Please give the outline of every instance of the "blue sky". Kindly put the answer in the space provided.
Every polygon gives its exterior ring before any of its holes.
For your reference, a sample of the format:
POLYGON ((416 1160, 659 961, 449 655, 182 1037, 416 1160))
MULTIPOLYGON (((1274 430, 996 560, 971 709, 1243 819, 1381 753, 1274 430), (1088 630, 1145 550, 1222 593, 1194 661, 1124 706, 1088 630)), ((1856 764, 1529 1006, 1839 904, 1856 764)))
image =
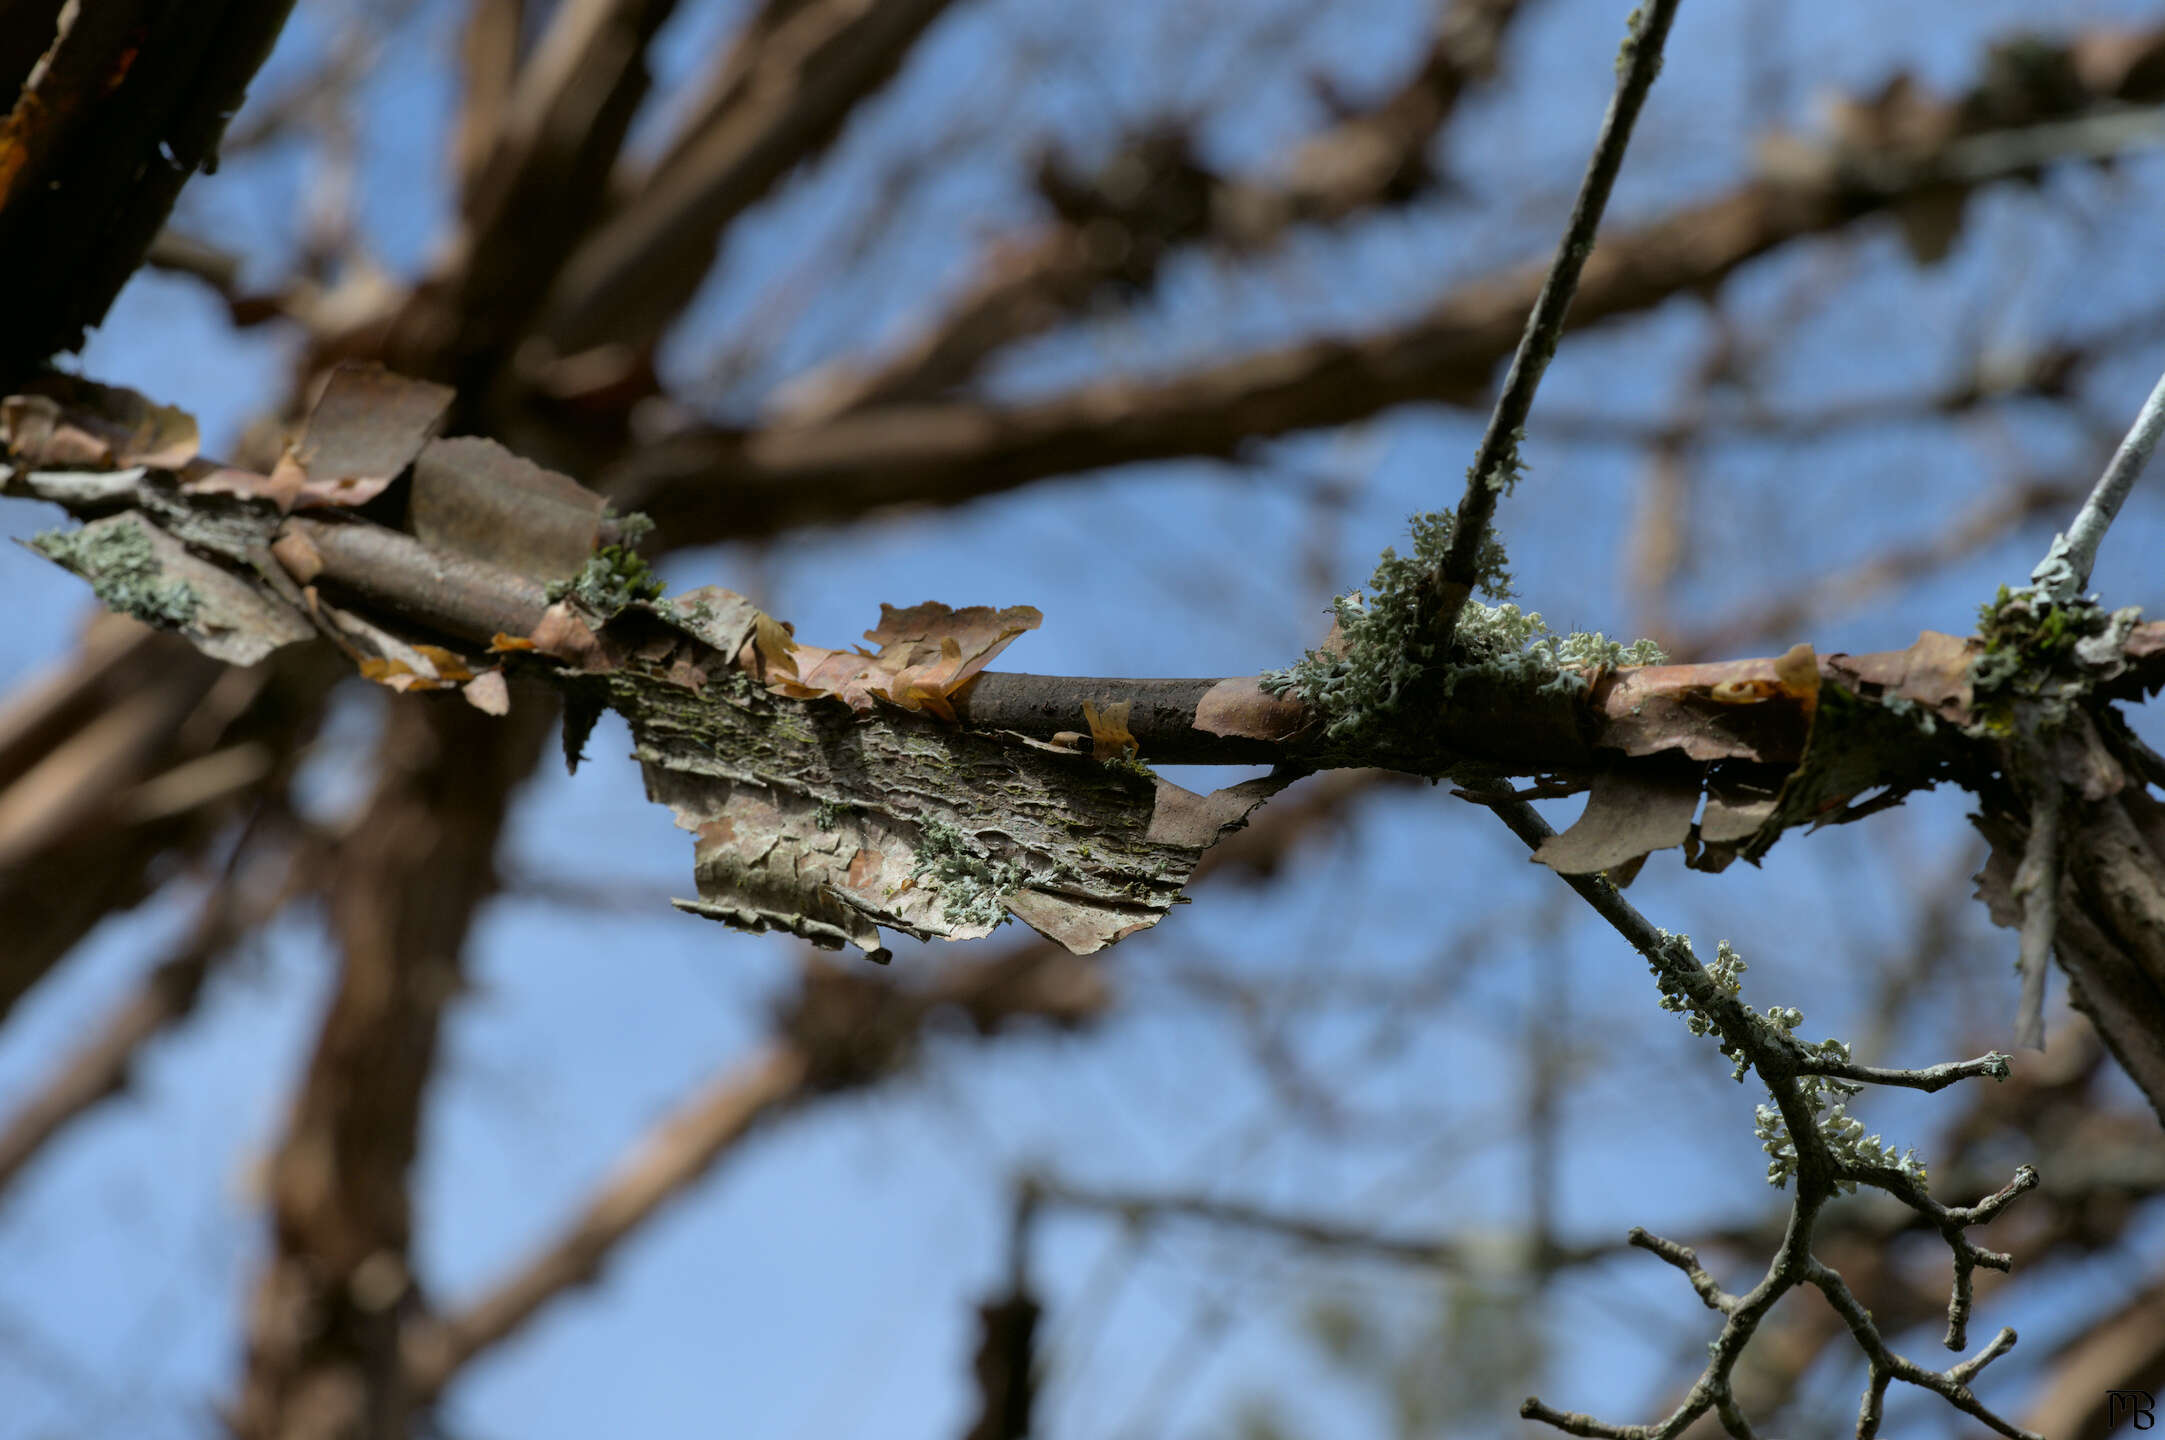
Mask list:
MULTIPOLYGON (((936 1042, 917 1076, 804 1112, 756 1139, 453 1391, 446 1429, 455 1436, 943 1437, 963 1429, 976 1301, 1000 1281, 1010 1177, 1033 1164, 1111 1186, 1197 1190, 1427 1234, 1504 1233, 1527 1209, 1523 1035, 1560 1028, 1580 1077, 1566 1104, 1558 1217, 1570 1240, 1610 1239, 1635 1223, 1673 1234, 1767 1204, 1747 1087, 1654 1003, 1644 969, 1482 816, 1426 789, 1381 797, 1268 891, 1222 886, 1113 954, 1120 1012, 1085 1036, 936 1042), (1199 964, 1265 984, 1344 985, 1270 1015, 1296 1060, 1373 1123, 1336 1134, 1291 1121, 1243 1026, 1177 980, 1199 964), (1408 1017, 1361 1002, 1364 981, 1448 973, 1447 994, 1408 1017)), ((1415 0, 1318 6, 1290 48, 1243 48, 1257 8, 991 0, 959 5, 828 159, 741 225, 667 361, 693 394, 728 415, 803 367, 893 335, 964 280, 983 240, 1029 221, 1025 158, 1046 142, 1090 155, 1169 107, 1212 108, 1201 137, 1212 160, 1253 165, 1320 120, 1305 77, 1320 70, 1356 93, 1390 83, 1425 23, 1415 0), (878 211, 875 178, 956 133, 970 143, 919 195, 878 211), (715 356, 773 304, 788 320, 747 380, 707 383, 715 356), (837 240, 862 227, 877 240, 867 263, 837 240)), ((1235 674, 1284 663, 1320 636, 1330 591, 1356 585, 1410 513, 1454 498, 1480 417, 1408 408, 1346 431, 1263 446, 1252 463, 1153 465, 774 544, 673 557, 670 580, 747 587, 815 644, 854 638, 886 602, 1035 603, 1048 617, 1003 662, 1042 673, 1235 674), (1319 478, 1344 488, 1335 512, 1308 503, 1319 478)), ((546 769, 520 802, 509 869, 538 877, 591 872, 652 903, 599 914, 514 895, 491 905, 471 948, 475 989, 452 1019, 417 1182, 424 1278, 438 1300, 468 1295, 550 1233, 646 1125, 753 1044, 795 961, 789 947, 672 913, 659 897, 691 892, 689 841, 648 805, 613 717, 576 778, 546 769)), ((326 955, 312 916, 294 915, 226 971, 191 1024, 148 1053, 136 1092, 76 1126, 0 1205, 0 1436, 209 1436, 234 1372, 245 1291, 261 1241, 250 1170, 272 1140, 326 989, 326 955)), ((1604 101, 1625 4, 1538 0, 1512 37, 1510 85, 1469 105, 1442 155, 1460 193, 1238 266, 1183 260, 1149 305, 1019 347, 990 380, 1001 394, 1035 394, 1111 368, 1145 373, 1297 335, 1380 325, 1456 280, 1548 249, 1604 101)), ((1300 1436, 1388 1435, 1376 1395, 1331 1370, 1303 1328, 1319 1296, 1349 1301, 1416 1333, 1440 1308, 1434 1278, 1186 1228, 1135 1237, 1098 1218, 1048 1220, 1033 1258, 1048 1307, 1044 1433, 1054 1437, 1232 1436, 1255 1404, 1300 1436)), ((1971 338, 2008 346, 2083 334, 2160 305, 2153 238, 2165 230, 2165 167, 2156 156, 1981 196, 1953 257, 1919 271, 1884 224, 1749 267, 1723 293, 1736 325, 1784 327, 1762 374, 1769 399, 1796 409, 1941 384, 1971 338)), ((1830 437, 1811 453, 1735 439, 1702 464, 1680 613, 1707 616, 1926 532, 2012 474, 2087 462, 2086 440, 2060 417, 2013 407, 1971 427, 1888 426, 1830 437)), ((1783 5, 1688 3, 1611 214, 1624 222, 1736 182, 1765 124, 1811 124, 1822 91, 1874 87, 1900 62, 1947 86, 1974 74, 1979 39, 2036 12, 2022 3, 1783 5)), ((1748 998, 1802 1007, 1812 1037, 1864 1027, 1875 966, 1902 945, 1916 897, 1969 853, 1960 795, 1932 795, 1864 826, 1785 840, 1762 869, 1695 876, 1657 856, 1634 896, 1662 924, 1745 951, 1748 998)), ((1621 633, 1633 623, 1619 554, 1641 478, 1635 457, 1543 438, 1536 413, 1528 479, 1499 519, 1526 602, 1560 623, 1621 633)), ((147 274, 131 285, 81 365, 198 413, 215 447, 282 390, 289 337, 228 334, 216 305, 186 282, 147 274)), ((1563 1282, 1540 1391, 1555 1403, 1634 1420, 1711 1331, 1685 1286, 1641 1256, 1563 1282)), ((442 226, 451 11, 420 5, 365 94, 356 207, 380 263, 413 274, 442 226)), ((1566 413, 1664 416, 1711 336, 1707 306, 1683 298, 1639 320, 1568 340, 1541 403, 1566 413)), ((163 900, 108 925, 0 1031, 0 1103, 20 1093, 157 955, 186 910, 163 900)), ((1801 634, 1822 650, 1900 647, 1924 627, 1963 631, 1994 584, 2022 579, 2050 533, 2034 526, 1937 579, 1899 589, 1801 634)), ((311 161, 291 146, 237 159, 190 190, 178 218, 275 274, 296 243, 311 161)), ((65 652, 88 598, 63 574, 14 549, 0 563, 17 622, 0 635, 0 677, 13 681, 65 652)), ((2013 1004, 2012 941, 1969 916, 1962 989, 1938 1034, 1988 1043, 2013 1004)), ((2159 506, 2142 499, 2107 543, 2096 587, 2159 614, 2159 506)), ((310 787, 327 811, 349 796, 382 696, 355 693, 316 750, 310 787)), ((300 77, 345 26, 336 3, 305 4, 258 89, 300 77)), ((661 45, 663 78, 696 74, 735 10, 691 4, 661 45)), ((2153 342, 2096 372, 2099 409, 2129 417, 2165 355, 2153 342)), ((1922 1144, 1944 1099, 1869 1096, 1873 1127, 1922 1144)), ((2054 7, 2053 30, 2154 9, 2092 3, 2054 7)), ((2046 1327, 2067 1305, 2048 1284, 2004 1303, 2046 1327)), ((1846 1412, 1856 1357, 1844 1354, 1825 1403, 1846 1412)), ((11 536, 52 523, 20 503, 0 508, 11 536)), ((2058 1284, 2089 1293, 2125 1280, 2104 1267, 2058 1284)))

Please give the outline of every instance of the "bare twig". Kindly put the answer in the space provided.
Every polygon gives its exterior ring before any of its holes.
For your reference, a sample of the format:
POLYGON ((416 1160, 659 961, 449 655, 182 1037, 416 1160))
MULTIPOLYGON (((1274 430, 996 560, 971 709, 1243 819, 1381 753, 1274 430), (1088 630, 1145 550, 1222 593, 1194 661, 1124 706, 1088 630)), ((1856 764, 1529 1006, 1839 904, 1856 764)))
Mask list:
POLYGON ((2165 433, 2165 376, 2161 376, 2107 467, 2080 510, 2065 537, 2056 537, 2052 551, 2033 574, 2033 581, 2071 597, 2080 593, 2087 584, 2103 537, 2165 433))
POLYGON ((1653 0, 1632 13, 1629 33, 1618 61, 1618 81, 1562 240, 1537 297, 1469 472, 1449 550, 1423 586, 1421 629, 1441 656, 1447 652, 1460 614, 1475 585, 1497 502, 1517 476, 1519 447, 1534 396, 1556 347, 1639 113, 1661 67, 1662 51, 1681 0, 1653 0))
MULTIPOLYGON (((1393 1235, 1370 1228, 1274 1211, 1259 1206, 1197 1194, 1131 1192, 1089 1187, 1042 1175, 1027 1177, 1021 1184, 1038 1209, 1063 1207, 1098 1212, 1134 1222, 1178 1219, 1273 1234, 1303 1246, 1446 1269, 1465 1269, 1473 1259, 1466 1245, 1451 1239, 1393 1235)), ((1614 1254, 1615 1246, 1605 1245, 1558 1252, 1553 1261, 1560 1266, 1585 1263, 1614 1254)))
MULTIPOLYGON (((1866 1184, 1884 1190, 1933 1222, 1956 1253, 1957 1283, 1950 1305, 1950 1340, 1957 1340, 1967 1315, 1966 1282, 1970 1268, 2007 1268, 2009 1257, 1971 1245, 1963 1231, 1994 1218, 2010 1201, 2038 1184, 2036 1172, 2025 1166, 2007 1187, 1976 1206, 1955 1209, 1933 1200, 1906 1169, 1860 1160, 1821 1128, 1821 1107, 1805 1094, 1811 1056, 1784 1030, 1755 1014, 1692 954, 1687 941, 1656 929, 1603 878, 1568 875, 1561 877, 1649 961, 1669 1008, 1683 1009, 1722 1041, 1724 1053, 1755 1070, 1766 1085, 1789 1146, 1796 1192, 1786 1233, 1761 1282, 1741 1297, 1722 1292, 1679 1245, 1645 1245, 1685 1272, 1703 1298, 1726 1317, 1707 1364, 1680 1405, 1656 1425, 1616 1426, 1528 1398, 1520 1414, 1574 1434, 1632 1440, 1673 1440, 1704 1414, 1714 1413, 1733 1437, 1754 1434, 1732 1391, 1734 1368, 1764 1318, 1782 1296, 1803 1283, 1818 1287, 1842 1316, 1872 1364, 1856 1435, 1867 1440, 1879 1433, 1885 1388, 1896 1379, 1933 1391, 2004 1435, 2036 1439, 1988 1409, 1968 1390, 1968 1379, 2014 1342, 2007 1331, 1981 1354, 1948 1372, 1929 1371, 1895 1354, 1837 1274, 1811 1255, 1812 1238, 1821 1210, 1844 1185, 1866 1184)), ((1531 849, 1555 833, 1530 806, 1492 785, 1474 792, 1531 849)), ((2004 1074, 2004 1059, 1997 1065, 1974 1073, 2004 1074)))

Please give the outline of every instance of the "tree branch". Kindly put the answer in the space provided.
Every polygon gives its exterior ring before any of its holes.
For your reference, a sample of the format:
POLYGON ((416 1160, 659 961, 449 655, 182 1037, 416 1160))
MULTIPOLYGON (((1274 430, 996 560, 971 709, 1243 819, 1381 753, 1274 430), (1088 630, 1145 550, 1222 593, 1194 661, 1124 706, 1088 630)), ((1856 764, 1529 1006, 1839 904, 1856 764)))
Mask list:
POLYGON ((945 12, 952 0, 772 0, 723 60, 708 98, 662 161, 637 181, 635 192, 584 242, 563 268, 540 326, 561 355, 608 342, 644 352, 677 316, 712 266, 718 244, 733 220, 768 194, 788 173, 826 148, 857 108, 897 70, 920 35, 945 12))
POLYGON ((753 1129, 789 1106, 873 1084, 911 1062, 925 1018, 944 1007, 959 1010, 981 1037, 1000 1034, 1019 1021, 1035 1019, 1071 1027, 1094 1021, 1110 1000, 1098 965, 1042 946, 1027 946, 1006 957, 949 966, 929 983, 905 987, 862 969, 842 971, 808 960, 803 988, 781 1020, 780 1034, 750 1058, 723 1070, 638 1143, 557 1236, 464 1308, 446 1318, 416 1320, 402 1342, 408 1384, 420 1399, 437 1397, 467 1364, 515 1332, 543 1307, 568 1290, 594 1280, 617 1247, 665 1204, 701 1179, 753 1129))
POLYGON ((1161 131, 1128 143, 1094 178, 1074 177, 1049 161, 1039 184, 1061 213, 1040 234, 1002 241, 986 259, 980 278, 898 353, 876 361, 845 360, 791 382, 780 402, 776 418, 801 426, 876 406, 927 402, 968 382, 996 351, 1076 315, 1111 285, 1132 291, 1152 286, 1163 263, 1182 249, 1213 245, 1243 253, 1267 248, 1297 223, 1329 224, 1414 198, 1433 183, 1427 154, 1467 92, 1496 73, 1505 32, 1523 7, 1522 0, 1448 0, 1440 8, 1428 48, 1404 82, 1372 106, 1349 113, 1297 146, 1281 170, 1223 179, 1201 168, 1179 131, 1161 131))
POLYGON ((1518 451, 1535 394, 1558 344, 1639 112, 1661 68, 1663 51, 1680 0, 1654 0, 1632 12, 1627 39, 1617 61, 1617 83, 1557 252, 1546 272, 1469 471, 1448 551, 1422 584, 1417 628, 1440 658, 1450 653, 1460 613, 1480 578, 1497 502, 1515 481, 1519 467, 1518 451))

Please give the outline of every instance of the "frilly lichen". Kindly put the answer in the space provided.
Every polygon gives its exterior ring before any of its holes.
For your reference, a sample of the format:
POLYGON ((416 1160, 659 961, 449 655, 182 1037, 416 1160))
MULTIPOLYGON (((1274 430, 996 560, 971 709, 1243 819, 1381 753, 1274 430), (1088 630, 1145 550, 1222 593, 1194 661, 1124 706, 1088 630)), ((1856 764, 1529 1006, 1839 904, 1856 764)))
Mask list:
POLYGON ((83 530, 45 532, 33 537, 27 544, 44 556, 87 579, 96 597, 112 610, 163 628, 180 628, 195 618, 201 599, 188 583, 165 575, 152 544, 138 524, 107 524, 83 530))
POLYGON ((635 512, 615 517, 619 542, 599 547, 591 554, 577 576, 548 584, 545 594, 551 604, 571 597, 597 617, 608 619, 635 601, 658 601, 666 587, 634 547, 655 527, 645 514, 635 512))
MULTIPOLYGON (((1847 1169, 1893 1169, 1921 1187, 1929 1183, 1929 1170, 1910 1147, 1898 1153, 1876 1133, 1866 1134, 1864 1122, 1846 1113, 1846 1102, 1863 1091, 1863 1085, 1826 1076, 1798 1076, 1797 1089, 1813 1116, 1815 1127, 1836 1162, 1847 1169)), ((1779 1109, 1769 1103, 1755 1106, 1755 1135, 1770 1158, 1767 1173, 1769 1183, 1780 1189, 1798 1172, 1799 1158, 1795 1142, 1779 1109)), ((1847 1063, 1851 1054, 1845 1043, 1831 1038, 1814 1047, 1804 1047, 1818 1058, 1847 1063)), ((1854 1193, 1857 1181, 1839 1176, 1834 1183, 1842 1194, 1854 1193)), ((1783 1015, 1802 1017, 1792 1009, 1783 1015)))
POLYGON ((1019 865, 986 857, 954 824, 930 815, 923 819, 911 874, 912 881, 931 879, 939 889, 944 920, 953 925, 998 925, 1008 920, 1007 902, 1028 877, 1019 865))
MULTIPOLYGON (((1451 546, 1456 521, 1451 512, 1428 512, 1411 518, 1412 554, 1385 549, 1366 589, 1341 596, 1333 603, 1341 648, 1309 651, 1295 666, 1263 675, 1261 685, 1276 695, 1290 692, 1325 717, 1325 739, 1347 744, 1393 724, 1408 693, 1425 682, 1440 681, 1440 695, 1448 697, 1462 677, 1475 671, 1553 691, 1583 689, 1603 666, 1659 664, 1664 656, 1650 640, 1623 645, 1598 632, 1554 633, 1539 614, 1508 603, 1491 605, 1468 599, 1457 624, 1451 663, 1439 671, 1434 643, 1421 634, 1421 587, 1451 546)), ((1507 601, 1512 589, 1503 549, 1492 538, 1483 542, 1476 587, 1500 602, 1507 601)))
POLYGON ((2125 668, 2124 646, 2142 616, 2137 606, 2106 612, 2095 596, 2076 591, 2062 536, 2034 573, 2032 585, 2015 589, 2005 586, 1980 610, 1979 636, 1985 646, 1969 669, 1972 692, 1985 729, 2004 723, 2011 701, 2039 703, 2047 720, 2057 720, 2100 681, 2114 677, 2125 668))
MULTIPOLYGON (((1921 1186, 1928 1182, 1928 1170, 1911 1149, 1898 1153, 1877 1134, 1866 1134, 1863 1122, 1846 1113, 1846 1103, 1864 1090, 1861 1084, 1823 1075, 1800 1075, 1794 1084, 1813 1117, 1814 1125, 1836 1162, 1847 1169, 1896 1169, 1921 1186)), ((1661 994, 1661 1009, 1683 1014, 1692 1035, 1722 1034, 1715 1016, 1689 996, 1677 973, 1681 967, 1699 965, 1687 936, 1662 932, 1667 965, 1650 960, 1661 994)), ((1744 1017, 1766 1044, 1790 1050, 1799 1060, 1848 1064, 1852 1055, 1846 1043, 1831 1037, 1814 1046, 1795 1039, 1794 1032, 1803 1022, 1802 1012, 1793 1007, 1769 1006, 1762 1013, 1740 1005, 1744 1017)), ((1797 1173, 1799 1158, 1795 1142, 1778 1107, 1763 1103, 1755 1108, 1755 1135, 1770 1158, 1767 1174, 1769 1183, 1781 1189, 1797 1173)), ((1749 967, 1726 939, 1718 943, 1716 958, 1703 968, 1725 1001, 1741 1001, 1742 976, 1749 967)), ((1741 1083, 1750 1061, 1740 1045, 1723 1037, 1720 1052, 1734 1063, 1732 1077, 1741 1083)), ((1854 1192, 1855 1181, 1838 1177, 1836 1184, 1843 1193, 1854 1192)))

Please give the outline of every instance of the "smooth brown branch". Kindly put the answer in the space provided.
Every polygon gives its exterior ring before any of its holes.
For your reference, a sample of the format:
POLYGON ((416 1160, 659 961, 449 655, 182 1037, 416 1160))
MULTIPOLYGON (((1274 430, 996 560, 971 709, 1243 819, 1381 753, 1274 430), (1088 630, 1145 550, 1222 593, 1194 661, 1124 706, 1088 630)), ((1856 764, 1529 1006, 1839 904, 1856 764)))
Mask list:
POLYGON ((1448 653, 1459 615, 1480 577, 1481 561, 1498 500, 1516 478, 1524 429, 1538 386, 1553 356, 1641 108, 1662 66, 1662 51, 1681 0, 1652 0, 1632 13, 1629 33, 1618 63, 1618 80, 1561 243, 1542 285, 1471 466, 1449 550, 1424 586, 1421 629, 1439 657, 1448 653))
POLYGON ((240 872, 247 842, 244 836, 222 874, 211 884, 182 940, 17 1107, 0 1130, 0 1194, 55 1135, 106 1098, 123 1092, 144 1046, 192 1014, 207 978, 223 955, 244 936, 265 922, 287 900, 297 860, 289 856, 276 885, 251 884, 240 872))
POLYGON ((1437 183, 1427 157, 1465 96, 1497 73, 1507 28, 1525 8, 1522 0, 1450 0, 1439 5, 1428 47, 1402 83, 1371 105, 1348 108, 1275 162, 1247 175, 1219 176, 1199 165, 1183 132, 1157 130, 1131 141, 1092 176, 1072 175, 1059 165, 1047 165, 1039 186, 1055 199, 1056 219, 1037 233, 1006 237, 984 258, 976 281, 898 351, 881 359, 845 359, 788 384, 775 418, 802 425, 873 407, 931 401, 968 383, 1002 349, 1087 310, 1113 290, 1130 297, 1153 287, 1166 262, 1186 250, 1209 247, 1242 255, 1264 250, 1297 224, 1332 224, 1417 199, 1437 183))
POLYGON ((517 1332, 548 1303, 597 1277, 617 1248, 663 1207, 705 1176, 760 1124, 796 1104, 875 1084, 911 1062, 925 1020, 944 1010, 958 1011, 976 1035, 990 1038, 1025 1020, 1067 1027, 1089 1024, 1110 1004, 1110 990, 1097 963, 1033 944, 993 960, 953 964, 922 986, 904 987, 858 967, 842 971, 808 959, 803 987, 778 1024, 778 1034, 750 1057, 722 1069, 633 1147, 554 1238, 459 1311, 409 1323, 400 1341, 406 1381, 417 1401, 431 1401, 475 1358, 517 1332))
POLYGON ((556 1238, 455 1314, 409 1326, 401 1344, 408 1383, 418 1400, 433 1399, 474 1357, 510 1336, 555 1296, 597 1278, 608 1255, 663 1205, 694 1182, 755 1125, 804 1092, 809 1057, 795 1044, 778 1042, 722 1072, 638 1144, 556 1238))

